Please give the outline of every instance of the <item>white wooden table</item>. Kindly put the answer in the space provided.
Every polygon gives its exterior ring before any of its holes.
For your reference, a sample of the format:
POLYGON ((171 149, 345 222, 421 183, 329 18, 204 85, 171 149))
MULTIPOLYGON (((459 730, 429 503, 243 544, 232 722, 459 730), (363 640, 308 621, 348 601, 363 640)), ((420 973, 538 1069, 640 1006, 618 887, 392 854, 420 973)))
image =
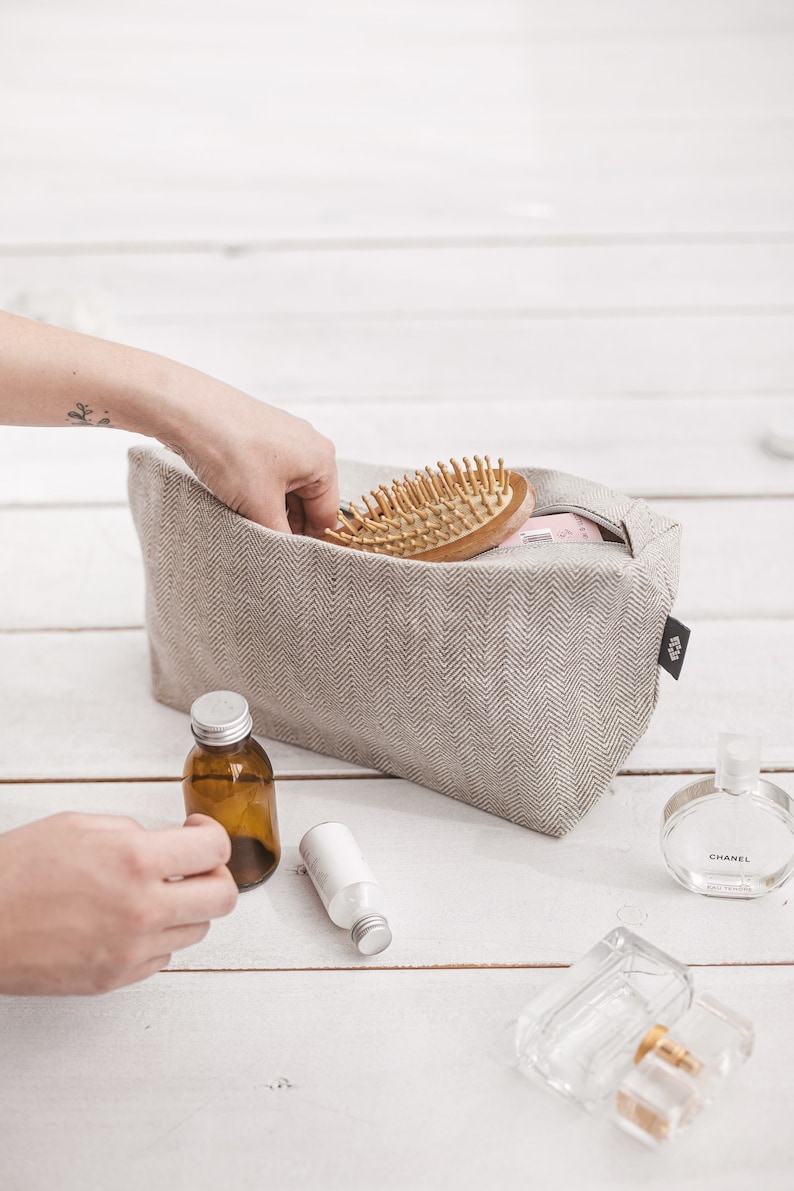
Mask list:
MULTIPOLYGON (((651 499, 686 528, 678 614, 694 628, 681 683, 666 678, 653 725, 604 799, 566 840, 549 840, 398 780, 272 742, 285 856, 276 877, 155 979, 97 1000, 0 1000, 0 1183, 5 1191, 206 1191, 212 1188, 574 1188, 787 1189, 794 1185, 794 968, 792 889, 743 905, 694 898, 666 877, 656 841, 661 805, 673 790, 712 764, 718 731, 761 732, 766 766, 794 790, 794 461, 765 455, 760 442, 772 421, 794 417, 794 9, 783 0, 650 0, 645 4, 485 0, 240 2, 140 0, 134 5, 13 0, 0 12, 0 305, 171 354, 309 417, 350 457, 424 462, 478 448, 584 474, 651 499), (722 1101, 662 1156, 528 1085, 514 1069, 513 1023, 531 994, 620 922, 694 966, 696 983, 745 1013, 757 1025, 757 1051, 722 1101), (386 954, 363 962, 326 918, 300 868, 296 845, 305 828, 329 816, 349 823, 390 895, 395 940, 386 954)), ((0 432, 0 829, 66 808, 132 814, 153 828, 181 819, 180 765, 190 742, 186 717, 156 704, 149 694, 140 561, 125 498, 125 435, 10 429, 0 432)))

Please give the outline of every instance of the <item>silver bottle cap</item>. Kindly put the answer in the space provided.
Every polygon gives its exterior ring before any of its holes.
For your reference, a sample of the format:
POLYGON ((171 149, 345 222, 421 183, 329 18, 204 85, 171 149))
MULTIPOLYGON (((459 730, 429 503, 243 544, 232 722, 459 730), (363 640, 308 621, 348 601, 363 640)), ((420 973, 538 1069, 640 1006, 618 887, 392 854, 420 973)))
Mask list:
POLYGON ((390 944, 392 940, 392 934, 385 916, 372 914, 365 917, 356 922, 351 931, 351 937, 359 952, 364 955, 375 955, 385 950, 390 944))
POLYGON ((211 745, 223 745, 232 744, 242 740, 249 735, 252 729, 252 720, 246 698, 232 691, 221 690, 207 693, 196 699, 191 708, 191 729, 195 738, 199 743, 211 745))

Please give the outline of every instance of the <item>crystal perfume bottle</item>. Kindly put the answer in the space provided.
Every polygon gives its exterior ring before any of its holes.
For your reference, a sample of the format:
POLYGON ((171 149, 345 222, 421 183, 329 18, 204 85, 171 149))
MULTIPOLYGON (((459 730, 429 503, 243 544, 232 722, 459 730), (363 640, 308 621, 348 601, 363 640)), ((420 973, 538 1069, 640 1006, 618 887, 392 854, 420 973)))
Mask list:
POLYGON ((518 1021, 516 1044, 520 1069, 531 1078, 538 1079, 585 1108, 591 1109, 615 1092, 643 1040, 655 1024, 673 1022, 689 1008, 693 995, 692 976, 686 967, 626 929, 615 929, 566 971, 528 1005, 518 1021))
POLYGON ((754 1033, 749 1021, 705 994, 693 1001, 693 983, 690 969, 622 927, 614 931, 570 967, 528 1005, 519 1019, 515 1041, 522 1072, 588 1110, 604 1108, 619 1126, 648 1145, 657 1146, 673 1139, 717 1096, 730 1076, 745 1062, 752 1049, 754 1033))
POLYGON ((784 790, 760 776, 760 737, 721 733, 715 776, 683 786, 665 805, 662 822, 661 843, 665 862, 672 875, 687 889, 704 895, 747 899, 757 897, 780 886, 794 871, 794 801, 784 790))
POLYGON ((694 1117, 714 1099, 728 1078, 750 1055, 754 1039, 753 1029, 748 1021, 710 997, 702 996, 695 1000, 690 1010, 668 1029, 660 1025, 654 1026, 639 1047, 632 1066, 619 1086, 614 1105, 614 1120, 624 1129, 646 1143, 657 1146, 669 1141, 690 1124, 694 1117))

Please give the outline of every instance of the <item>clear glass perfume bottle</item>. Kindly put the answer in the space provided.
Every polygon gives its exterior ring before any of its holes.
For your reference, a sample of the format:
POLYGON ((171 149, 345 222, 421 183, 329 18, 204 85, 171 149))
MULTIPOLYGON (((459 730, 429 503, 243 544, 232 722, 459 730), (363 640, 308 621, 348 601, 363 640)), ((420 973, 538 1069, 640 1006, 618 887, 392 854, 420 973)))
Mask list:
POLYGON ((614 1118, 617 1124, 646 1143, 657 1146, 669 1141, 689 1125, 696 1115, 712 1101, 735 1070, 745 1062, 752 1050, 754 1034, 749 1022, 710 997, 702 996, 695 1000, 690 1010, 669 1028, 654 1026, 638 1048, 635 1061, 620 1084, 614 1103, 614 1118))
POLYGON ((626 929, 618 927, 570 967, 524 1009, 517 1026, 516 1043, 520 1070, 590 1110, 615 1092, 644 1038, 656 1023, 675 1022, 690 1006, 693 995, 692 976, 686 967, 626 929))
POLYGON ((670 873, 687 889, 704 895, 749 899, 779 887, 794 872, 794 801, 784 790, 760 776, 760 737, 720 734, 715 776, 683 786, 664 806, 660 844, 670 873))

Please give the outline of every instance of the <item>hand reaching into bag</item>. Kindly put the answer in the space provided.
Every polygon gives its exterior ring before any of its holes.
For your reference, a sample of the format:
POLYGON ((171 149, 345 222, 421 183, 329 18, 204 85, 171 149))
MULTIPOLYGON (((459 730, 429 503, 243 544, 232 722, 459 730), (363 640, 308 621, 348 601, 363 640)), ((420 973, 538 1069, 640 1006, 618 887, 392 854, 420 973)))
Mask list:
POLYGON ((267 527, 287 533, 299 533, 321 538, 325 528, 336 526, 339 499, 334 444, 316 431, 308 422, 213 381, 195 394, 190 415, 173 434, 157 435, 182 456, 201 481, 233 510, 267 527))
POLYGON ((333 444, 302 419, 260 401, 227 384, 174 361, 147 352, 0 312, 0 423, 43 426, 94 427, 124 429, 155 437, 181 455, 202 481, 233 510, 271 529, 322 537, 324 529, 337 524, 338 485, 333 444))

